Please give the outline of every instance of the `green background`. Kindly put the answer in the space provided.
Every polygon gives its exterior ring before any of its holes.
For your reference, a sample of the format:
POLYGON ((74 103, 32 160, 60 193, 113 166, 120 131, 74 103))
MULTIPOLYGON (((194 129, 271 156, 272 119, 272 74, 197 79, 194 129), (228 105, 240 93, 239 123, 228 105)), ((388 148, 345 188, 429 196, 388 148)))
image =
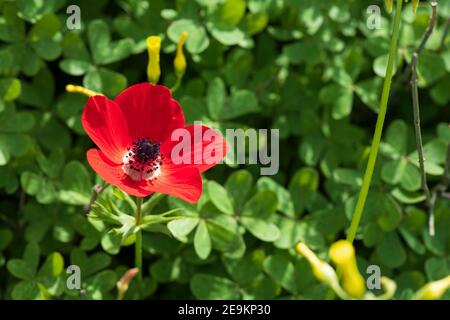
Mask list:
MULTIPOLYGON (((204 175, 204 194, 196 206, 174 198, 166 198, 151 209, 154 214, 181 207, 186 219, 168 223, 157 220, 144 234, 144 279, 139 289, 133 281, 125 298, 173 299, 177 298, 226 299, 324 299, 328 288, 313 278, 309 265, 293 251, 293 245, 302 240, 326 260, 329 244, 345 236, 361 182, 375 121, 387 59, 391 21, 382 1, 373 1, 381 7, 381 30, 367 29, 367 1, 267 0, 132 0, 126 1, 0 0, 0 299, 115 299, 117 281, 133 263, 133 235, 129 236, 129 218, 134 205, 128 196, 111 187, 100 197, 106 206, 87 217, 82 208, 89 202, 94 184, 101 182, 86 163, 85 153, 93 144, 81 128, 80 115, 88 97, 65 92, 65 84, 80 84, 113 98, 129 85, 146 81, 147 56, 145 38, 150 35, 162 36, 161 83, 170 87, 176 82, 172 65, 178 36, 185 30, 189 33, 185 46, 188 68, 181 87, 174 94, 181 104, 188 122, 200 120, 207 125, 220 128, 275 128, 280 130, 280 172, 274 176, 260 177, 258 165, 217 166, 204 175), (80 266, 83 292, 66 288, 66 268, 73 263, 80 266), (75 3, 81 8, 81 30, 66 29, 66 7, 75 3), (108 202, 115 203, 121 213, 111 225, 100 223, 94 217, 110 213, 108 202)), ((410 87, 402 75, 427 25, 431 8, 423 2, 414 16, 409 4, 404 6, 397 59, 385 130, 372 186, 355 245, 360 269, 365 278, 367 265, 378 264, 383 274, 396 280, 398 287, 396 298, 406 299, 423 284, 450 274, 450 200, 438 198, 435 209, 436 237, 429 236, 416 152, 410 87)), ((450 1, 439 1, 438 24, 418 62, 419 88, 427 176, 432 187, 443 177, 447 149, 450 142, 450 58, 449 37, 443 39, 446 19, 450 16, 450 1)))

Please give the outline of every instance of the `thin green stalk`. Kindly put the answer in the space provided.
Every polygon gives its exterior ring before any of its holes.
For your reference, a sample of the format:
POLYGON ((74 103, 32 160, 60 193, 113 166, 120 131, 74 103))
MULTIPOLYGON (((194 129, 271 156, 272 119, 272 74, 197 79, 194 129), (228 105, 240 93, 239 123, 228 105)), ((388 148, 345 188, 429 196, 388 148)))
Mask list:
MULTIPOLYGON (((140 229, 136 232, 135 249, 135 267, 139 269, 138 278, 140 280, 142 280, 142 230, 140 229)), ((136 222, 136 226, 140 226, 142 219, 142 212, 141 208, 142 208, 143 199, 139 197, 136 197, 136 212, 135 216, 136 222)))
POLYGON ((178 89, 181 84, 182 80, 182 77, 177 77, 175 85, 171 88, 170 89, 173 94, 177 89, 178 89))
POLYGON ((389 95, 392 81, 393 67, 397 51, 397 46, 399 34, 401 18, 402 0, 397 0, 392 36, 390 46, 388 62, 380 104, 379 112, 373 137, 372 144, 368 161, 362 185, 351 223, 347 236, 348 241, 353 242, 355 238, 362 215, 365 204, 372 179, 379 147, 381 139, 384 122, 386 114, 389 95))

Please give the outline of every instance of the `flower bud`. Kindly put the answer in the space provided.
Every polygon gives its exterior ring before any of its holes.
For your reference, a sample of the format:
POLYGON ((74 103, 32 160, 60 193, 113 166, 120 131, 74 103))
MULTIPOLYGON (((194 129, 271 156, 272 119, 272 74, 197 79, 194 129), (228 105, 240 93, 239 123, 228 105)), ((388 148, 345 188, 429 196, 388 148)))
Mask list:
POLYGON ((306 258, 311 266, 313 273, 317 279, 333 287, 338 281, 336 273, 334 269, 327 263, 321 260, 303 243, 299 243, 296 247, 296 251, 306 258))
POLYGON ((393 0, 387 0, 386 2, 388 13, 392 13, 393 5, 393 0))
POLYGON ((331 259, 338 267, 342 272, 342 286, 352 297, 357 298, 361 298, 364 294, 366 290, 364 278, 361 275, 357 267, 354 248, 350 242, 345 240, 339 240, 333 244, 330 248, 329 254, 331 259))
POLYGON ((132 268, 127 271, 120 279, 117 283, 118 295, 118 300, 122 300, 125 294, 128 289, 130 283, 135 276, 139 273, 139 269, 137 268, 132 268))
POLYGON ((415 295, 414 298, 416 300, 436 300, 440 298, 450 287, 450 275, 442 279, 431 282, 422 287, 415 295))
POLYGON ((419 4, 419 0, 412 0, 412 8, 414 13, 415 13, 419 4))
POLYGON ((180 37, 177 45, 176 56, 174 60, 174 68, 177 78, 182 78, 185 72, 187 64, 186 59, 183 52, 183 46, 185 41, 188 34, 187 32, 183 32, 180 37))
POLYGON ((70 84, 69 84, 67 85, 66 86, 66 91, 72 93, 80 93, 90 97, 91 96, 99 95, 103 95, 103 94, 91 90, 84 87, 70 84))
POLYGON ((160 66, 160 53, 161 41, 160 37, 156 36, 151 36, 146 39, 149 58, 147 69, 147 76, 149 81, 153 84, 158 83, 161 73, 160 66))

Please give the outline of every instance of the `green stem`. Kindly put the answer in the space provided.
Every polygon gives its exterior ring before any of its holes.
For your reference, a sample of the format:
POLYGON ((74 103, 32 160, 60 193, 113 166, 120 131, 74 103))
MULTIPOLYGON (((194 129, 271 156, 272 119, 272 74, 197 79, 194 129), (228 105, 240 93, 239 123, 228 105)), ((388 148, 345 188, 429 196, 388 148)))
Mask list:
POLYGON ((181 79, 181 77, 177 77, 175 85, 170 89, 173 94, 177 89, 178 89, 181 84, 182 77, 181 79))
POLYGON ((389 95, 392 81, 393 67, 397 51, 397 46, 399 34, 401 18, 402 0, 397 0, 397 3, 394 22, 387 67, 380 104, 379 112, 373 137, 372 144, 368 161, 362 185, 351 223, 347 236, 348 241, 353 242, 355 238, 362 215, 370 186, 374 170, 380 142, 382 134, 383 126, 386 114, 389 95))
MULTIPOLYGON (((140 280, 142 280, 142 231, 139 227, 139 229, 136 233, 135 248, 135 267, 139 269, 138 278, 140 280)), ((141 208, 142 208, 143 199, 139 197, 136 197, 136 212, 135 216, 136 222, 136 226, 140 226, 142 219, 142 212, 141 208)))

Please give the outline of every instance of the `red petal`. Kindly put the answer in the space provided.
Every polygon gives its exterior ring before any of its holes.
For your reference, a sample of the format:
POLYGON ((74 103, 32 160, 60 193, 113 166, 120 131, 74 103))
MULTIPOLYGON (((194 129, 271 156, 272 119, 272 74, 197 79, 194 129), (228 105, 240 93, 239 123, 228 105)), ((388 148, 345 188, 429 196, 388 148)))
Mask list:
POLYGON ((152 191, 166 194, 180 198, 191 203, 196 203, 202 194, 202 178, 197 168, 182 168, 164 163, 161 167, 161 175, 151 182, 148 182, 147 189, 152 191))
POLYGON ((131 195, 139 197, 144 197, 150 195, 153 191, 146 189, 142 188, 148 183, 145 181, 139 181, 139 182, 131 180, 123 171, 121 165, 115 163, 108 159, 106 155, 101 151, 97 149, 90 149, 87 153, 87 159, 90 165, 97 174, 101 177, 107 182, 111 184, 116 186, 125 192, 131 195))
POLYGON ((202 173, 222 161, 226 154, 229 148, 227 143, 220 133, 205 126, 197 125, 190 125, 173 132, 171 136, 161 145, 161 151, 167 160, 163 164, 170 163, 182 167, 196 167, 202 173))
POLYGON ((92 96, 87 102, 82 115, 82 124, 86 132, 95 143, 109 159, 117 163, 121 163, 123 156, 131 142, 126 121, 124 121, 124 117, 121 109, 115 102, 110 100, 103 96, 92 96))
POLYGON ((175 129, 184 126, 184 116, 181 108, 177 101, 172 98, 170 90, 167 87, 159 85, 153 85, 149 83, 141 83, 129 87, 116 97, 115 102, 121 106, 130 130, 131 135, 134 141, 140 138, 150 137, 153 140, 160 141, 164 141, 169 134, 175 129))

